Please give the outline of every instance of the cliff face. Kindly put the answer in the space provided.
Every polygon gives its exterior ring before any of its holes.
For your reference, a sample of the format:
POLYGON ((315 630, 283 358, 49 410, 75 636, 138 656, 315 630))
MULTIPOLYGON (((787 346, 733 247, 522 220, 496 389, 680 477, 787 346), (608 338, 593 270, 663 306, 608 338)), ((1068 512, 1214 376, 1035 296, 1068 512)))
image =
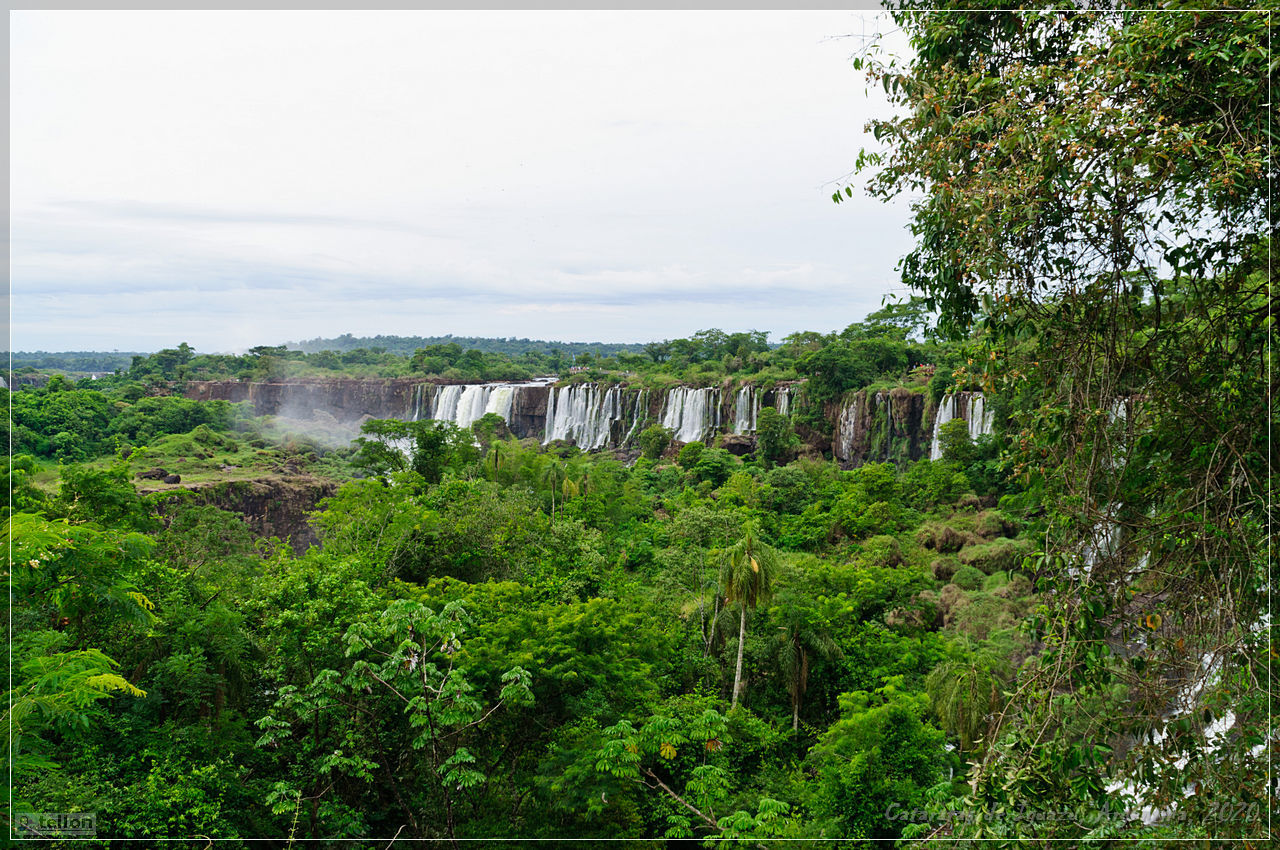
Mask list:
POLYGON ((890 390, 873 392, 865 390, 847 394, 838 405, 830 406, 825 413, 835 426, 831 444, 834 457, 844 465, 852 467, 871 462, 904 462, 918 459, 927 453, 931 437, 932 416, 926 416, 928 404, 925 394, 900 387, 890 390))
POLYGON ((303 554, 309 546, 318 544, 318 537, 307 521, 307 514, 316 509, 319 501, 335 494, 338 484, 333 481, 301 475, 226 482, 190 487, 195 504, 210 505, 241 515, 249 529, 258 537, 277 537, 288 542, 296 554, 303 554))
POLYGON ((541 436, 545 425, 550 387, 541 386, 524 388, 513 396, 510 418, 508 425, 513 434, 520 438, 541 436))
POLYGON ((272 383, 258 383, 227 381, 194 381, 186 383, 185 397, 200 400, 224 400, 232 402, 251 402, 257 415, 272 415, 304 419, 315 418, 318 411, 344 423, 357 422, 365 418, 387 418, 404 417, 411 408, 413 389, 424 383, 421 379, 395 379, 373 380, 345 379, 320 379, 272 383))

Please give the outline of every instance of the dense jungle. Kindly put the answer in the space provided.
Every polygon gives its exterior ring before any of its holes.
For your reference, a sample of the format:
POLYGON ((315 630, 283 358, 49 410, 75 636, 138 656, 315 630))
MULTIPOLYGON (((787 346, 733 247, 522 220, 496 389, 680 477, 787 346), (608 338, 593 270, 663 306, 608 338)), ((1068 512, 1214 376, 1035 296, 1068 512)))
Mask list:
POLYGON ((383 848, 397 838, 440 842, 629 839, 638 844, 897 846, 1098 846, 1117 838, 1165 846, 1257 846, 1273 837, 1276 794, 1271 479, 1274 190, 1271 9, 975 11, 895 8, 915 52, 905 60, 860 44, 853 65, 897 105, 833 201, 861 192, 910 200, 915 247, 899 266, 910 294, 832 332, 706 331, 638 346, 442 337, 340 337, 213 354, 182 344, 156 352, 16 352, 1 393, 8 406, 10 684, 6 708, 9 828, 40 812, 94 813, 97 845, 265 838, 383 848))

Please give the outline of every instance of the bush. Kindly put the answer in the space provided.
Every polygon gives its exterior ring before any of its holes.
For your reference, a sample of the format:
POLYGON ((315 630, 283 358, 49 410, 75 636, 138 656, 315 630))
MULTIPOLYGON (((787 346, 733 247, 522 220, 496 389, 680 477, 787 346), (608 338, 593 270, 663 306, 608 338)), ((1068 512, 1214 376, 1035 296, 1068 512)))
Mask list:
POLYGON ((903 497, 907 504, 919 510, 928 510, 939 505, 952 504, 963 494, 971 490, 972 486, 964 472, 955 464, 924 459, 911 465, 901 479, 903 497))
POLYGON ((659 459, 670 443, 672 435, 669 430, 658 424, 654 424, 642 430, 638 437, 638 441, 644 457, 653 460, 659 459))
POLYGON ((1000 588, 1007 586, 1009 582, 1009 576, 1007 572, 999 571, 992 574, 986 577, 982 584, 982 590, 985 592, 991 592, 1000 588))
POLYGON ((959 551, 968 541, 967 536, 962 532, 950 526, 937 523, 927 523, 918 530, 916 536, 917 543, 926 548, 935 549, 942 553, 951 553, 959 551))
POLYGON ((898 542, 893 536, 881 535, 869 538, 863 545, 861 553, 858 560, 865 565, 888 566, 897 566, 903 564, 905 560, 898 542))
POLYGON ((931 572, 938 581, 946 582, 950 581, 960 567, 959 562, 953 557, 941 557, 933 560, 931 564, 931 572))
POLYGON ((956 607, 952 613, 952 626, 975 640, 986 640, 993 632, 1013 627, 1019 619, 1014 605, 1006 600, 984 593, 970 595, 965 603, 956 607))
POLYGON ((883 501, 877 501, 867 507, 859 521, 859 531, 863 534, 889 534, 899 531, 901 526, 900 517, 901 511, 895 504, 883 501))
POLYGON ((959 587, 968 591, 975 591, 982 587, 986 577, 980 570, 972 566, 963 566, 956 572, 952 578, 952 582, 959 587))
POLYGON ((677 458, 678 465, 687 470, 692 470, 701 458, 706 448, 705 444, 699 441, 693 441, 683 446, 679 451, 677 458))
POLYGON ((997 510, 986 510, 976 516, 974 524, 974 531, 978 536, 988 540, 1001 537, 1006 537, 1017 532, 1018 528, 1018 523, 1005 514, 997 510))
MULTIPOLYGON (((733 472, 737 463, 735 458, 728 452, 722 449, 711 449, 702 451, 691 469, 697 482, 708 482, 713 488, 722 486, 733 472)), ((695 445, 701 446, 701 443, 691 443, 690 446, 695 445)))
POLYGON ((1025 598, 1034 592, 1029 578, 1020 574, 1014 574, 1009 579, 1007 583, 992 591, 994 596, 1005 599, 1013 600, 1025 598))
POLYGON ((967 547, 958 554, 961 563, 975 567, 988 575, 1000 571, 1012 572, 1020 568, 1024 557, 1032 548, 1026 541, 998 538, 990 542, 967 547))

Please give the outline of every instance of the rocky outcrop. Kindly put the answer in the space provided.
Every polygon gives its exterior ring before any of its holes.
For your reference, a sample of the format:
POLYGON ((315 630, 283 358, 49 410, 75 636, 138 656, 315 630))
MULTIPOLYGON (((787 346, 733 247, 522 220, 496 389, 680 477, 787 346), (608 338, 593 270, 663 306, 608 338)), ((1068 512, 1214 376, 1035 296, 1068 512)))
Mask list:
MULTIPOLYGON (((194 504, 211 505, 240 515, 254 534, 263 538, 277 537, 288 542, 295 553, 302 554, 309 547, 318 543, 318 537, 308 522, 308 514, 316 509, 320 500, 333 495, 339 485, 333 481, 305 475, 269 477, 189 486, 194 504)), ((171 493, 183 493, 180 488, 171 493)))
POLYGON ((522 388, 520 392, 514 395, 508 427, 518 438, 538 437, 542 435, 545 424, 550 386, 545 386, 522 388))
POLYGON ((834 457, 847 467, 855 467, 870 462, 888 462, 901 463, 918 459, 927 454, 931 437, 930 418, 926 416, 927 401, 925 393, 902 387, 872 392, 867 390, 847 393, 839 404, 830 406, 826 413, 834 428, 831 444, 834 457))

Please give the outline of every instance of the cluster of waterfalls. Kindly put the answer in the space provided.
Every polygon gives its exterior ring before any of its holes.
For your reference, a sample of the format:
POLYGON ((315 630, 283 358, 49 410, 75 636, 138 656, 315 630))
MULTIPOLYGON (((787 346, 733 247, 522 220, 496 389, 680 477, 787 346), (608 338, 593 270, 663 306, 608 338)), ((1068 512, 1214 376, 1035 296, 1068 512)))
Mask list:
POLYGON ((584 383, 552 388, 547 380, 529 382, 456 385, 419 384, 413 388, 404 417, 411 421, 433 419, 466 428, 487 414, 497 414, 519 437, 540 437, 544 444, 559 440, 570 441, 584 449, 629 446, 647 422, 655 422, 670 430, 675 440, 682 442, 709 441, 718 433, 747 435, 755 432, 761 408, 771 404, 786 416, 790 410, 790 392, 787 386, 765 391, 747 384, 738 389, 728 405, 723 389, 716 387, 655 390, 584 383))
MULTIPOLYGON (((719 387, 678 387, 656 390, 584 382, 556 388, 546 379, 528 382, 457 385, 420 384, 412 388, 404 418, 411 420, 434 419, 467 428, 486 414, 497 414, 518 437, 537 437, 544 443, 567 440, 586 450, 631 446, 646 424, 657 423, 668 429, 678 442, 710 441, 718 434, 750 435, 756 432, 762 407, 772 406, 785 417, 791 413, 791 390, 786 385, 765 391, 749 384, 727 391, 719 387)), ((833 425, 832 454, 840 462, 854 466, 869 461, 903 461, 926 457, 936 460, 942 457, 939 428, 951 419, 964 419, 973 440, 992 432, 995 419, 980 392, 954 392, 945 396, 934 410, 928 410, 924 395, 904 389, 850 393, 832 414, 833 425)))

